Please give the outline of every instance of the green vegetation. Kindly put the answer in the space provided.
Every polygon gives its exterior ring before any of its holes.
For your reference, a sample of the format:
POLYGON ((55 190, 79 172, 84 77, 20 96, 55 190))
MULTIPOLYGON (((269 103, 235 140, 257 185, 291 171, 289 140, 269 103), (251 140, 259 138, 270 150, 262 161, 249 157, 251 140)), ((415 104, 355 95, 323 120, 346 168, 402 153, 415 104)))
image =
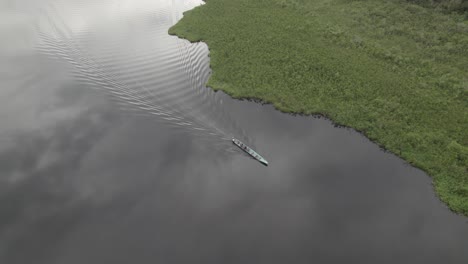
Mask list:
POLYGON ((428 172, 433 178, 435 189, 440 197, 452 210, 468 215, 468 22, 462 13, 449 13, 400 0, 209 0, 206 4, 187 12, 182 20, 169 31, 191 41, 204 41, 209 45, 213 73, 207 85, 215 89, 220 89, 237 98, 253 98, 272 103, 281 111, 309 114, 319 113, 331 118, 335 123, 352 127, 364 133, 367 137, 416 166, 428 172))
POLYGON ((414 3, 416 3, 427 6, 435 7, 439 7, 448 10, 453 11, 464 12, 468 11, 468 0, 407 0, 414 3))

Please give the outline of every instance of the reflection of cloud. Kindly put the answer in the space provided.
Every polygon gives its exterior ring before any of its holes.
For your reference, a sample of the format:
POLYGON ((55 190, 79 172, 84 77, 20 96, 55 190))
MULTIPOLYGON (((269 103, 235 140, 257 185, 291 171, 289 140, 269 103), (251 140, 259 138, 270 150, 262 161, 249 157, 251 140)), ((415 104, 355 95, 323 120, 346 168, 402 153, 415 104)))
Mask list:
POLYGON ((0 42, 0 56, 5 56, 12 53, 32 53, 33 48, 36 41, 35 31, 34 24, 34 18, 24 13, 20 13, 14 10, 3 9, 2 10, 0 6, 0 35, 2 40, 0 42))
POLYGON ((81 105, 73 102, 74 98, 69 98, 65 103, 63 98, 58 97, 58 90, 64 85, 64 81, 66 77, 66 72, 60 69, 60 65, 55 65, 43 58, 35 56, 19 57, 4 60, 0 66, 8 71, 7 74, 13 75, 6 82, 0 86, 0 116, 2 120, 2 125, 0 128, 0 134, 14 134, 24 131, 35 131, 39 133, 45 133, 48 128, 61 121, 70 119, 78 115, 86 109, 86 105, 81 105), (48 71, 56 73, 52 76, 48 71))
MULTIPOLYGON (((406 260, 416 256, 439 263, 433 256, 443 256, 451 262, 468 258, 466 247, 467 230, 460 219, 448 213, 434 197, 427 177, 420 172, 402 165, 401 161, 378 150, 376 146, 354 133, 333 128, 328 122, 292 117, 255 104, 235 101, 225 97, 227 110, 238 118, 259 149, 272 163, 268 168, 242 155, 222 157, 211 144, 206 144, 206 152, 194 147, 197 139, 190 133, 175 134, 175 130, 155 124, 144 118, 124 118, 109 105, 106 97, 69 80, 63 65, 55 64, 40 57, 22 54, 0 60, 0 233, 0 263, 81 263, 220 263, 230 261, 241 263, 309 263, 311 259, 319 262, 358 263, 366 257, 379 261, 384 257, 406 260)), ((72 30, 79 32, 97 19, 97 14, 109 11, 107 19, 112 19, 112 9, 101 11, 103 1, 80 1, 83 6, 96 5, 96 14, 78 12, 77 16, 92 18, 75 21, 70 12, 62 12, 59 4, 56 11, 69 20, 72 30)), ((139 16, 147 6, 124 1, 120 7, 126 14, 139 16)), ((160 6, 159 1, 149 0, 142 2, 160 6)), ((148 44, 132 38, 138 44, 148 44)), ((160 46, 148 45, 149 50, 160 46)))
MULTIPOLYGON (((138 20, 142 17, 151 17, 160 16, 169 22, 170 18, 166 13, 160 11, 170 11, 174 6, 183 5, 190 8, 199 4, 200 0, 185 0, 175 4, 171 1, 165 1, 143 0, 137 1, 131 0, 115 1, 111 0, 97 1, 87 0, 74 3, 67 1, 63 1, 54 3, 49 5, 47 12, 50 12, 56 16, 54 19, 60 19, 54 22, 54 27, 64 27, 61 32, 73 35, 82 33, 91 30, 105 34, 117 24, 121 26, 126 26, 125 23, 131 23, 130 21, 138 20)), ((52 27, 45 27, 40 29, 45 33, 55 34, 52 27)), ((52 22, 46 19, 42 23, 52 22)))
POLYGON ((0 176, 0 263, 29 263, 31 257, 39 263, 53 255, 54 245, 72 230, 76 222, 100 206, 112 204, 118 197, 130 192, 137 192, 147 185, 151 186, 151 181, 166 174, 165 168, 171 168, 175 163, 182 164, 190 155, 191 140, 148 142, 143 139, 160 132, 161 139, 171 134, 151 124, 140 123, 136 127, 131 118, 122 120, 119 112, 109 106, 107 97, 70 81, 66 73, 51 62, 39 57, 24 57, 13 60, 4 60, 0 64, 1 73, 5 73, 7 84, 2 81, 0 92, 0 176), (186 151, 184 155, 179 154, 181 146, 186 151), (17 252, 16 248, 21 248, 29 253, 17 252), (177 158, 169 157, 177 154, 177 158), (50 72, 56 73, 51 77, 50 72))
MULTIPOLYGON (((68 218, 78 212, 83 204, 93 205, 95 200, 83 195, 85 191, 80 189, 83 185, 74 185, 76 177, 80 176, 79 172, 86 155, 109 133, 109 123, 115 121, 117 116, 108 111, 107 98, 84 87, 66 80, 66 75, 50 64, 38 65, 42 60, 33 56, 29 60, 30 66, 20 70, 27 72, 34 69, 33 81, 9 80, 8 85, 2 85, 0 92, 0 119, 2 123, 0 129, 0 203, 0 262, 4 264, 3 257, 13 256, 7 263, 29 263, 29 260, 18 260, 15 253, 17 248, 23 248, 25 243, 40 244, 39 237, 48 236, 50 240, 53 235, 45 233, 56 221, 65 228, 76 221, 68 218), (54 76, 42 74, 42 70, 58 73, 54 76)), ((11 65, 9 74, 15 75, 22 72, 16 72, 14 61, 9 61, 11 65)), ((25 64, 25 59, 21 58, 18 63, 25 64)), ((30 248, 30 254, 35 251, 30 248)), ((92 176, 99 177, 98 173, 92 176)))

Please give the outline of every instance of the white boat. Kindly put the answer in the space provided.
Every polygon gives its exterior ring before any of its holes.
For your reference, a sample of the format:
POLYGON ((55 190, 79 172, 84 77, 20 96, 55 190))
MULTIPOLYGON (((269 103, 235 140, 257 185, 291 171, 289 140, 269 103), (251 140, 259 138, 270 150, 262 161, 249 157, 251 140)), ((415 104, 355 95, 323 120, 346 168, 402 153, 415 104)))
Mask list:
POLYGON ((232 138, 232 142, 248 154, 263 164, 267 166, 268 166, 268 161, 265 160, 262 156, 257 153, 252 149, 243 143, 239 140, 234 138, 232 138))

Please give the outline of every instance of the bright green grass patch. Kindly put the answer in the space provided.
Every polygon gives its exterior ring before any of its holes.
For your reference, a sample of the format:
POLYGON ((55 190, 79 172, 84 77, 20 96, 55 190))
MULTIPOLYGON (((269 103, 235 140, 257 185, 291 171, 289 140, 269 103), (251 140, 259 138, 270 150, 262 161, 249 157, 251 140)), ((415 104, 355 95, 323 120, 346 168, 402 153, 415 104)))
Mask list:
POLYGON ((321 113, 337 123, 355 128, 385 148, 402 157, 410 163, 427 171, 433 178, 436 191, 452 210, 468 215, 468 24, 462 15, 446 14, 430 9, 400 1, 369 0, 365 1, 332 0, 209 0, 207 4, 187 12, 182 20, 170 30, 170 34, 176 34, 191 41, 204 41, 209 45, 213 73, 208 83, 210 87, 223 90, 234 97, 253 98, 272 103, 282 111, 308 114, 321 113))

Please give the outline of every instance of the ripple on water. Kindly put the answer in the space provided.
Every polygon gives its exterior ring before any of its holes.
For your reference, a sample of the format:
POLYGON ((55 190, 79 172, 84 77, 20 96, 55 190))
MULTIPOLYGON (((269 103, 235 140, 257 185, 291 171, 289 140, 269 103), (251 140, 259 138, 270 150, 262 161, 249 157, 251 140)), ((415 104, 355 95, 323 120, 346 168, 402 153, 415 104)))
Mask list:
POLYGON ((219 150, 236 151, 228 141, 233 135, 247 142, 251 142, 222 106, 222 102, 214 91, 204 86, 210 74, 208 48, 204 43, 192 43, 167 34, 168 29, 180 19, 183 12, 201 4, 201 1, 145 1, 136 5, 129 1, 102 1, 98 3, 82 2, 71 4, 67 1, 52 2, 41 10, 41 22, 37 29, 40 39, 38 50, 43 54, 65 61, 73 66, 72 74, 82 83, 106 92, 114 98, 124 111, 137 111, 196 136, 219 150))

